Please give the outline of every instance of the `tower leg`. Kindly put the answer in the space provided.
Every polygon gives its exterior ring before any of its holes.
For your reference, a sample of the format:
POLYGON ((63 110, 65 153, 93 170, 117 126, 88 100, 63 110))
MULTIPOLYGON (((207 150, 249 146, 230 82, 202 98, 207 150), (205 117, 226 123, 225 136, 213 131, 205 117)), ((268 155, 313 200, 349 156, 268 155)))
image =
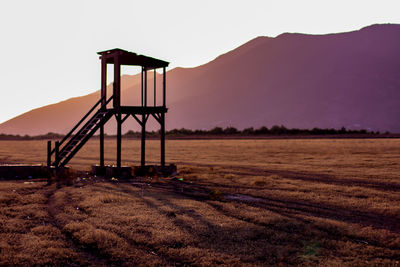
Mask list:
POLYGON ((48 141, 47 144, 47 167, 50 168, 51 164, 51 141, 48 141))
POLYGON ((119 113, 120 114, 116 114, 117 122, 117 166, 118 168, 121 167, 121 124, 122 126, 121 118, 121 114, 119 113))
POLYGON ((165 165, 165 113, 161 113, 161 130, 160 136, 161 140, 161 166, 164 167, 165 165))
POLYGON ((146 129, 146 117, 144 113, 142 116, 142 126, 141 143, 141 166, 145 166, 145 147, 146 129))
POLYGON ((101 126, 100 129, 100 166, 104 167, 104 126, 101 126))

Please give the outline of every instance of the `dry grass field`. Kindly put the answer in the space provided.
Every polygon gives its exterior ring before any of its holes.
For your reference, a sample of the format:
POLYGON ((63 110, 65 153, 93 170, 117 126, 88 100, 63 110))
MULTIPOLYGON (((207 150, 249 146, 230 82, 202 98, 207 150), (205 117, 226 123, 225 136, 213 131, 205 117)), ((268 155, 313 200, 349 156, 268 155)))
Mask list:
MULTIPOLYGON (((324 139, 302 140, 289 139, 282 140, 167 140, 167 161, 178 164, 179 179, 141 177, 125 181, 105 181, 100 178, 79 175, 72 186, 47 185, 45 180, 15 181, 0 181, 0 265, 94 265, 98 266, 121 265, 193 265, 197 266, 222 265, 282 266, 291 265, 352 266, 400 266, 400 139, 324 139)), ((0 163, 44 163, 46 158, 46 141, 0 141, 0 163)), ((98 140, 92 140, 69 164, 76 170, 88 170, 90 165, 98 162, 98 140)), ((139 140, 123 140, 123 165, 138 165, 140 158, 139 140)), ((157 163, 159 156, 159 141, 148 141, 148 163, 157 163)), ((112 164, 115 160, 115 141, 106 140, 106 162, 112 164)))

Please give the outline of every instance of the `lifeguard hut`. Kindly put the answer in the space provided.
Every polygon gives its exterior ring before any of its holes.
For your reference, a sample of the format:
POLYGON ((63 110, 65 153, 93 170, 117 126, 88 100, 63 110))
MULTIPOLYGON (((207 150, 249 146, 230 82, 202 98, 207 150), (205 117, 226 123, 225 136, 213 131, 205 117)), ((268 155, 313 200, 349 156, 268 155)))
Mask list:
POLYGON ((150 115, 160 124, 161 162, 161 166, 165 167, 165 115, 167 111, 166 104, 166 68, 169 64, 169 62, 138 54, 120 49, 113 49, 99 52, 101 63, 101 96, 98 101, 61 141, 56 141, 54 149, 52 149, 51 142, 48 142, 47 164, 56 168, 64 167, 94 134, 99 130, 100 150, 99 165, 104 167, 104 126, 114 115, 117 125, 117 144, 116 167, 121 168, 121 131, 122 125, 127 118, 131 116, 138 122, 141 127, 141 166, 144 167, 146 163, 145 152, 146 130, 146 123, 150 115), (121 106, 121 65, 137 66, 141 66, 141 105, 133 106, 121 106), (107 98, 107 64, 113 64, 114 78, 112 95, 107 98), (162 69, 162 89, 161 93, 162 105, 157 105, 156 69, 162 69), (154 78, 153 101, 148 102, 148 88, 147 84, 149 72, 153 71, 154 78), (54 154, 54 160, 51 159, 54 154))

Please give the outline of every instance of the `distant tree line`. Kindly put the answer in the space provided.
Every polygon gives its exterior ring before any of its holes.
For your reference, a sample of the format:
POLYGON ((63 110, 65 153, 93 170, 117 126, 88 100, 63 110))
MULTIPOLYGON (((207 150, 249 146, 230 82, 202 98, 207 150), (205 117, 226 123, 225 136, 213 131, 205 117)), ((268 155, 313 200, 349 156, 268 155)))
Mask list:
POLYGON ((16 135, 4 134, 0 134, 0 140, 42 140, 47 139, 45 140, 56 139, 60 139, 64 137, 65 135, 49 132, 49 133, 42 135, 31 136, 27 135, 16 135))
POLYGON ((256 129, 252 127, 239 130, 234 127, 228 127, 224 128, 220 127, 216 127, 210 130, 192 130, 183 128, 179 129, 174 129, 166 132, 166 135, 175 136, 205 135, 239 135, 246 136, 269 135, 273 136, 278 135, 326 135, 349 134, 381 134, 378 132, 368 131, 364 129, 358 130, 350 130, 343 127, 340 129, 335 129, 331 128, 327 129, 317 128, 309 129, 287 128, 283 125, 279 126, 275 125, 270 128, 263 126, 256 129))
MULTIPOLYGON (((241 130, 231 126, 226 128, 218 127, 208 130, 194 130, 182 128, 166 131, 166 136, 175 137, 183 137, 187 136, 191 137, 200 136, 279 136, 286 135, 290 136, 297 135, 299 136, 316 135, 380 135, 380 131, 368 131, 364 129, 358 130, 351 130, 344 127, 337 129, 330 128, 328 129, 317 128, 309 129, 287 128, 283 125, 279 126, 275 125, 270 128, 263 126, 256 129, 252 127, 241 130)), ((46 134, 34 136, 24 135, 18 135, 0 134, 0 140, 39 140, 62 139, 65 135, 50 132, 46 134)), ((130 130, 124 134, 125 137, 138 138, 142 135, 140 131, 136 132, 130 130)), ((147 137, 159 137, 159 131, 146 132, 147 137)), ((111 137, 115 135, 106 135, 106 137, 111 137)), ((385 134, 390 134, 389 132, 385 132, 385 134)))

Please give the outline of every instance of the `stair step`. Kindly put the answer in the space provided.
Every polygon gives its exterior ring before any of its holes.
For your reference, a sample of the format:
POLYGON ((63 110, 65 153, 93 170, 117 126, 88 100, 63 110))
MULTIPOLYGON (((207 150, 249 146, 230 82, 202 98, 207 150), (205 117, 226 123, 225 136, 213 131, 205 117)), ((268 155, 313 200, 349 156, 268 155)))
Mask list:
POLYGON ((72 155, 72 152, 77 150, 81 143, 82 144, 84 140, 87 141, 87 137, 93 134, 94 130, 98 128, 100 125, 104 124, 104 121, 108 120, 113 113, 108 110, 102 111, 98 110, 81 128, 69 141, 67 145, 64 146, 62 150, 60 150, 59 157, 59 165, 63 165, 67 163, 70 159, 72 155))

